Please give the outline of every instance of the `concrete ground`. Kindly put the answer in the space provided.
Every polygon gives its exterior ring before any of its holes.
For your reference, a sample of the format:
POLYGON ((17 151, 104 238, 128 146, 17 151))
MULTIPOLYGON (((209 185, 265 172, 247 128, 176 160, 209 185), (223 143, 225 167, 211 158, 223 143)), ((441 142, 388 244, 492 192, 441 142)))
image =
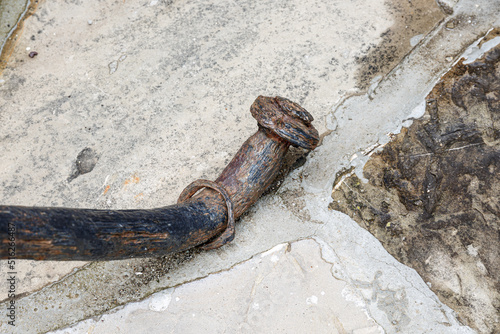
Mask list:
MULTIPOLYGON (((472 333, 476 331, 460 323, 454 311, 442 303, 414 270, 394 260, 374 237, 347 216, 328 208, 335 173, 352 164, 360 171, 368 156, 362 153, 377 144, 384 145, 395 132, 423 113, 424 98, 442 74, 463 55, 481 54, 470 45, 500 24, 500 1, 477 2, 472 0, 356 1, 199 1, 179 0, 121 1, 97 3, 58 0, 41 2, 35 14, 27 20, 21 38, 0 79, 0 204, 10 205, 53 206, 100 208, 151 208, 173 203, 184 187, 197 178, 215 179, 247 137, 257 130, 248 108, 258 95, 284 96, 303 105, 315 118, 314 124, 323 135, 322 145, 308 156, 305 165, 290 172, 278 189, 263 197, 236 223, 236 240, 220 249, 208 252, 190 251, 163 258, 90 263, 17 261, 16 326, 9 325, 7 316, 0 317, 1 333, 279 333, 472 333), (93 149, 97 163, 90 173, 75 175, 75 159, 86 148, 93 149), (27 56, 31 50, 39 53, 34 59, 27 56)), ((0 261, 2 268, 1 309, 7 308, 6 261, 0 261)))

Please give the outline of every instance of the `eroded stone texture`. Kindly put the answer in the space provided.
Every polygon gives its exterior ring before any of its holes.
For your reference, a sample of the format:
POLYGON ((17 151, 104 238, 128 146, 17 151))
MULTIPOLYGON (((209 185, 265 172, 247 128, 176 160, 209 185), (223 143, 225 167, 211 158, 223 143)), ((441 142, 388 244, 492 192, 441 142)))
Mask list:
POLYGON ((500 333, 500 207, 498 198, 500 193, 500 45, 480 59, 466 66, 461 60, 434 88, 427 98, 426 114, 407 129, 403 129, 381 152, 373 155, 364 168, 364 177, 370 181, 366 184, 353 175, 334 187, 332 208, 346 212, 379 239, 390 253, 402 262, 416 269, 441 300, 457 311, 462 321, 483 333, 500 333))

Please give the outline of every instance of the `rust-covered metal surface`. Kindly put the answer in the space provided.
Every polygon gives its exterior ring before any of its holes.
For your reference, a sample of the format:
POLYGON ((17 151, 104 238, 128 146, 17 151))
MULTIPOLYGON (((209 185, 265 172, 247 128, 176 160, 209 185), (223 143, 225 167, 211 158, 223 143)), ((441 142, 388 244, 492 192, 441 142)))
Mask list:
POLYGON ((373 155, 364 168, 365 183, 353 175, 335 185, 331 208, 345 212, 379 239, 388 251, 400 261, 414 268, 443 302, 455 310, 463 322, 482 333, 500 333, 500 101, 500 46, 497 46, 471 64, 457 63, 436 85, 427 98, 425 115, 399 134, 380 152, 373 155))
POLYGON ((234 221, 254 203, 271 184, 277 175, 290 145, 311 149, 315 148, 319 140, 318 132, 311 124, 313 118, 308 112, 297 104, 281 97, 272 98, 259 96, 251 107, 252 114, 259 122, 259 130, 247 140, 215 182, 204 180, 195 181, 181 195, 178 204, 149 210, 103 210, 60 208, 37 208, 17 206, 0 206, 0 234, 2 244, 0 258, 49 260, 111 260, 132 257, 151 257, 181 251, 206 243, 205 249, 217 248, 232 240, 234 235, 234 221))

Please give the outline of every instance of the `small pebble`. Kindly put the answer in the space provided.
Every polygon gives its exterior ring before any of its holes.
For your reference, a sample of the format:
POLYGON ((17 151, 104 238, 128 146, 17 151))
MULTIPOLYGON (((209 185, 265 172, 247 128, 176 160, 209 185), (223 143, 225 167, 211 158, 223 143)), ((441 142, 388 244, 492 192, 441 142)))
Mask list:
POLYGON ((39 54, 35 51, 31 51, 28 56, 31 58, 33 58, 39 54))
POLYGON ((92 25, 93 24, 93 20, 89 20, 87 21, 88 25, 92 25))

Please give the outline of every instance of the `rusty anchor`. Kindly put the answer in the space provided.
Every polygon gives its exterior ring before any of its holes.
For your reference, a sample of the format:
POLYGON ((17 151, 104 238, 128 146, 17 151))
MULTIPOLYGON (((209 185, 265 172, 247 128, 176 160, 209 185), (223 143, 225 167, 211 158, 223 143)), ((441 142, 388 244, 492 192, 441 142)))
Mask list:
POLYGON ((299 105, 285 98, 259 96, 249 110, 258 123, 259 130, 245 142, 232 160, 215 181, 199 180, 192 183, 182 192, 176 205, 146 210, 108 210, 13 206, 0 206, 0 234, 1 238, 0 259, 69 260, 113 260, 134 257, 146 257, 159 256, 199 246, 205 249, 217 248, 233 240, 235 231, 234 223, 262 194, 271 184, 278 173, 290 145, 312 150, 317 146, 319 139, 318 132, 311 124, 313 117, 299 105))

